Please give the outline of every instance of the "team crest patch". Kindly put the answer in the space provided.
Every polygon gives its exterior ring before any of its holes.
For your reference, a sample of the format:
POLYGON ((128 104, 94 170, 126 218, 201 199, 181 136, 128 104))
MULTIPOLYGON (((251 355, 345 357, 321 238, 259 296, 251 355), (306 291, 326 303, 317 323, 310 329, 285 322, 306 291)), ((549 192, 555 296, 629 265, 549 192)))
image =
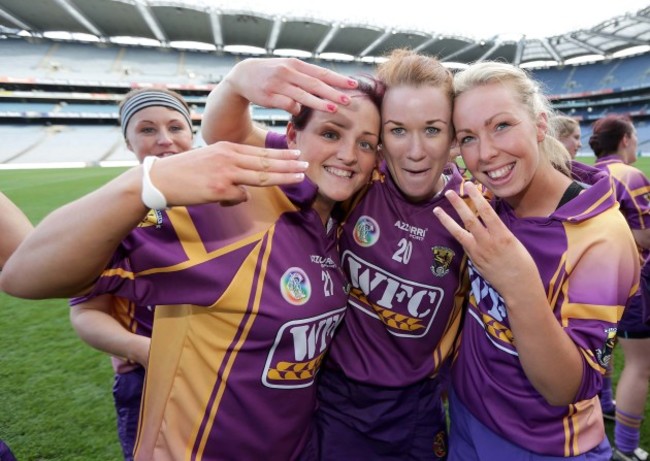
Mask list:
POLYGON ((150 209, 145 218, 138 224, 138 227, 143 227, 158 226, 162 225, 162 213, 160 210, 156 210, 150 209))
POLYGON ((603 368, 607 368, 609 365, 614 347, 616 343, 616 338, 617 328, 610 328, 604 331, 607 333, 607 337, 605 343, 602 348, 596 349, 596 357, 598 362, 603 368))
POLYGON ((360 217, 354 227, 353 236, 356 243, 363 247, 369 247, 373 245, 378 241, 380 234, 380 228, 377 222, 372 218, 364 215, 360 217))
POLYGON ((441 277, 445 276, 449 272, 449 268, 452 262, 455 255, 455 252, 449 248, 440 246, 432 247, 433 259, 433 263, 430 268, 434 276, 441 277))
POLYGON ((440 431, 435 435, 433 447, 433 451, 435 456, 439 458, 444 458, 447 454, 447 446, 446 439, 447 439, 445 431, 440 431))
POLYGON ((301 268, 293 267, 286 271, 281 278, 280 284, 280 288, 282 295, 286 301, 294 305, 303 305, 309 300, 311 293, 311 285, 307 275, 301 268))

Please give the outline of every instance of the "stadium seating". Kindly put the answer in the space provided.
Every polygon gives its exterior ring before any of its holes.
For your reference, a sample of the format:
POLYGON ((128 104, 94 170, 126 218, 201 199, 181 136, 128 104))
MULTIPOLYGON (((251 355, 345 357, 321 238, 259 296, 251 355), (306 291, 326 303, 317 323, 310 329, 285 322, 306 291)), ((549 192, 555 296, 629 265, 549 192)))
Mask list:
MULTIPOLYGON (((132 88, 153 85, 167 86, 183 94, 192 108, 195 126, 198 126, 208 93, 236 63, 247 56, 211 52, 37 39, 0 38, 0 135, 3 141, 0 151, 0 167, 32 166, 46 164, 51 166, 78 165, 133 162, 133 155, 125 148, 117 122, 117 105, 123 94, 132 88)), ((580 154, 591 155, 588 143, 591 122, 608 113, 629 113, 637 126, 640 150, 650 152, 650 53, 642 55, 581 65, 534 69, 530 71, 549 95, 557 110, 580 120, 583 133, 583 147, 580 154)), ((284 111, 253 106, 253 119, 281 132, 289 119, 284 111)), ((314 62, 346 75, 372 74, 374 69, 369 63, 316 60, 314 62)))

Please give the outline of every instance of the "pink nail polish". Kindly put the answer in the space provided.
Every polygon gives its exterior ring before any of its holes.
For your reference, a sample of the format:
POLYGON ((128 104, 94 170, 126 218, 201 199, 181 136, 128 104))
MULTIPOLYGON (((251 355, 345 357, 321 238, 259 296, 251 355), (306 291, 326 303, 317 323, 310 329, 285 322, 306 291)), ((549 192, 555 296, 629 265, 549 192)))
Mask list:
POLYGON ((348 81, 348 85, 353 88, 356 88, 358 83, 357 81, 353 79, 349 79, 348 81))
POLYGON ((336 105, 332 103, 328 104, 327 103, 327 107, 328 111, 333 112, 337 111, 336 110, 336 105))
POLYGON ((350 99, 348 96, 344 95, 340 97, 340 99, 343 104, 345 104, 349 103, 350 99))

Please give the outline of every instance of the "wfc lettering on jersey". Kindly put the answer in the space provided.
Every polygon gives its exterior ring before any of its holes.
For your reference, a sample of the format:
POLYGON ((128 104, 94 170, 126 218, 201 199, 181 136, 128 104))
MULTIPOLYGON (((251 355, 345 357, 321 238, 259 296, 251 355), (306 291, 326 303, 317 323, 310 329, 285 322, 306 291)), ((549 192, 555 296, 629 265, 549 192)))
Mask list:
POLYGON ((308 387, 313 383, 321 363, 334 334, 344 315, 346 307, 311 318, 290 321, 280 328, 267 358, 262 379, 263 384, 270 388, 287 389, 308 387))
POLYGON ((401 337, 414 338, 422 337, 427 333, 435 318, 444 296, 444 290, 438 287, 402 279, 360 258, 347 249, 342 256, 342 264, 345 270, 349 275, 352 288, 350 293, 349 304, 365 313, 383 322, 391 334, 401 337))
POLYGON ((498 348, 512 355, 518 355, 514 347, 512 334, 511 330, 502 323, 507 316, 507 310, 503 299, 497 291, 485 280, 482 277, 470 259, 468 262, 468 269, 471 286, 471 292, 470 305, 477 307, 469 309, 469 313, 478 323, 482 325, 489 340, 498 348))

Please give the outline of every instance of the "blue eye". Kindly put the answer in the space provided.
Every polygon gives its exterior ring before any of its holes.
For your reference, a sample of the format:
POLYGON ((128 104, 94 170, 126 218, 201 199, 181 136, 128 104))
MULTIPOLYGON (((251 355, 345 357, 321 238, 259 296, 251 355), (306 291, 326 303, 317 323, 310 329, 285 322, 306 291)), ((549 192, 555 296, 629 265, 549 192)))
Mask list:
POLYGON ((339 137, 338 133, 331 131, 327 131, 322 134, 322 135, 324 138, 332 140, 336 140, 340 138, 339 137))
POLYGON ((376 146, 372 143, 367 141, 360 141, 359 144, 362 149, 374 152, 376 150, 376 146))

